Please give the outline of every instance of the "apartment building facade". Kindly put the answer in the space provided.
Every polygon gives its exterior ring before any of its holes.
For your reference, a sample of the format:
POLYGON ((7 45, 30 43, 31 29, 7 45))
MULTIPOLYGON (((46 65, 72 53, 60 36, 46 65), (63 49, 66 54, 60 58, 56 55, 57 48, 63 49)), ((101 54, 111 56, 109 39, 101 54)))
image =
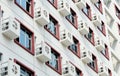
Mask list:
POLYGON ((119 76, 120 74, 120 48, 119 50, 120 44, 120 0, 0 0, 0 76, 119 76))

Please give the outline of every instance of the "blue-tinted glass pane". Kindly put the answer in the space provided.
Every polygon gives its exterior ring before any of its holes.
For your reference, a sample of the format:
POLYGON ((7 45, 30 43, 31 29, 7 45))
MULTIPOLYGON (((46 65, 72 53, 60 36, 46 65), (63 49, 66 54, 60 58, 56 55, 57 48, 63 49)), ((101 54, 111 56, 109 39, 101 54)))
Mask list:
POLYGON ((25 33, 24 35, 25 32, 21 30, 20 32, 19 43, 24 46, 25 46, 25 33))
POLYGON ((57 57, 52 53, 51 56, 52 59, 49 61, 50 65, 56 69, 58 69, 57 57))
POLYGON ((67 16, 67 17, 70 21, 70 22, 74 24, 75 20, 74 22, 74 16, 70 14, 70 15, 67 16))
POLYGON ((90 39, 91 41, 92 37, 92 33, 88 33, 88 39, 90 39))
POLYGON ((21 2, 21 6, 26 10, 26 0, 22 0, 21 2))
POLYGON ((83 10, 86 15, 88 15, 88 10, 89 9, 85 8, 83 10))
POLYGON ((77 53, 77 48, 76 44, 72 44, 70 47, 71 50, 77 53))
POLYGON ((20 0, 16 0, 16 1, 20 6, 20 0))
POLYGON ((56 31, 54 23, 51 21, 47 26, 47 28, 51 33, 56 34, 56 31))
POLYGON ((48 0, 53 4, 54 4, 54 0, 48 0))

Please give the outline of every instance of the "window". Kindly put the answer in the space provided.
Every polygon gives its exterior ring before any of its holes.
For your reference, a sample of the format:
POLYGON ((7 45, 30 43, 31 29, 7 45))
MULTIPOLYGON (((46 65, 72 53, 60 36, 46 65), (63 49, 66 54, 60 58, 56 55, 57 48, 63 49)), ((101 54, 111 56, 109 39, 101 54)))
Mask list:
POLYGON ((96 3, 95 4, 95 5, 100 12, 103 13, 102 8, 102 2, 100 0, 96 3))
POLYGON ((112 73, 110 69, 108 69, 108 72, 109 76, 112 76, 112 73))
POLYGON ((105 25, 103 21, 101 21, 101 25, 97 27, 103 34, 103 35, 107 36, 106 35, 105 25))
POLYGON ((118 24, 118 30, 120 36, 120 24, 118 24))
POLYGON ((92 43, 94 46, 94 33, 89 27, 89 32, 86 36, 85 34, 86 39, 92 43))
POLYGON ((102 50, 101 52, 109 61, 109 56, 108 47, 105 43, 105 50, 102 50))
POLYGON ((116 14, 116 15, 120 20, 120 8, 119 10, 117 6, 115 6, 116 14))
POLYGON ((59 53, 51 47, 51 60, 46 63, 48 66, 60 74, 61 74, 61 58, 59 53))
POLYGON ((73 53, 79 57, 80 57, 80 44, 78 40, 74 37, 73 38, 73 42, 75 43, 69 46, 68 47, 69 50, 73 52, 73 53))
POLYGON ((23 10, 29 15, 32 17, 35 15, 33 15, 34 11, 33 7, 34 5, 34 1, 32 0, 15 0, 15 3, 23 10))
POLYGON ((97 59, 92 53, 92 60, 89 64, 88 62, 88 66, 96 72, 98 72, 97 59))
POLYGON ((3 55, 0 51, 0 61, 2 61, 2 57, 3 55))
POLYGON ((67 17, 66 15, 66 18, 75 28, 78 28, 77 20, 77 16, 75 12, 71 9, 70 10, 71 14, 70 13, 67 17))
POLYGON ((45 24, 45 29, 49 32, 56 38, 59 40, 59 25, 57 20, 55 20, 50 14, 50 19, 49 17, 50 22, 46 25, 45 24))
POLYGON ((86 3, 86 7, 82 9, 83 13, 91 20, 92 20, 91 11, 91 9, 89 5, 87 4, 86 3))
POLYGON ((35 76, 35 75, 34 71, 29 68, 22 63, 18 61, 15 59, 15 63, 19 65, 20 67, 20 76, 35 76))
POLYGON ((33 55, 34 55, 34 36, 33 32, 32 32, 28 29, 21 23, 20 24, 20 34, 19 38, 16 38, 15 41, 16 43, 26 50, 33 55))
POLYGON ((57 8, 57 4, 58 0, 48 0, 50 3, 51 4, 56 8, 57 8))

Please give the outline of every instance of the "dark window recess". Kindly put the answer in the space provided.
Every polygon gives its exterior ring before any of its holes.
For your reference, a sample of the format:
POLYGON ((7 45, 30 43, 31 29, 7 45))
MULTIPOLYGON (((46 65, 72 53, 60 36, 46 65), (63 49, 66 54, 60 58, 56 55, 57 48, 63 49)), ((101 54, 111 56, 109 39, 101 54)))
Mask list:
POLYGON ((70 10, 71 14, 70 13, 67 17, 66 15, 66 18, 76 29, 78 27, 77 22, 77 16, 75 12, 71 9, 70 10))
POLYGON ((58 20, 55 20, 51 15, 49 19, 50 21, 46 26, 45 24, 45 29, 58 39, 59 39, 59 25, 57 21, 58 20))
POLYGON ((115 6, 116 14, 116 15, 120 20, 120 8, 119 10, 117 6, 115 6))
POLYGON ((100 12, 102 13, 103 12, 102 9, 102 2, 100 0, 96 3, 95 4, 95 5, 100 12))
POLYGON ((79 57, 80 57, 80 51, 79 47, 80 49, 80 44, 78 40, 74 37, 73 36, 73 41, 74 43, 72 45, 68 46, 68 49, 72 51, 73 53, 79 57))
POLYGON ((109 56, 108 47, 105 43, 105 49, 100 52, 109 60, 109 56))
POLYGON ((58 0, 48 0, 52 6, 53 5, 56 9, 57 8, 58 0))
POLYGON ((96 57, 92 54, 92 60, 89 64, 88 62, 88 66, 96 72, 98 72, 97 61, 96 57))
POLYGON ((86 3, 86 7, 82 9, 82 12, 91 20, 92 19, 91 14, 91 9, 89 5, 87 4, 86 3))

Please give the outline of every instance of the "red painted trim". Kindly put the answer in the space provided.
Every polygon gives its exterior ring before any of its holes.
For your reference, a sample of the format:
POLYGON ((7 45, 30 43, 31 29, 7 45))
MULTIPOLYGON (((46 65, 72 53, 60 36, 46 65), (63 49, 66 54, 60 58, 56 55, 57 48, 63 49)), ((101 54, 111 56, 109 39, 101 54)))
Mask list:
POLYGON ((86 7, 88 10, 88 15, 83 11, 84 7, 82 10, 82 11, 89 19, 91 22, 92 18, 91 9, 89 5, 86 3, 86 7), (90 9, 87 8, 88 6, 89 8, 90 9))
POLYGON ((118 32, 120 36, 120 24, 118 24, 118 32))
POLYGON ((31 1, 31 14, 20 6, 16 1, 17 0, 14 0, 14 3, 26 13, 32 18, 34 17, 34 0, 31 1))
POLYGON ((19 65, 26 69, 28 71, 33 75, 31 76, 35 76, 35 72, 27 66, 22 63, 19 61, 15 59, 14 58, 14 62, 19 65))
POLYGON ((110 69, 108 69, 109 76, 112 76, 112 73, 110 69))
POLYGON ((53 67, 50 65, 49 64, 48 62, 50 61, 46 62, 45 64, 55 71, 61 75, 62 75, 62 59, 61 61, 62 58, 60 53, 54 49, 51 45, 46 42, 47 45, 51 47, 52 50, 53 48, 53 51, 59 55, 58 60, 58 70, 53 67))
MULTIPOLYGON (((103 22, 103 26, 102 30, 98 27, 97 27, 100 32, 101 30, 101 32, 105 37, 106 35, 106 28, 104 23, 103 22)), ((101 27, 101 26, 100 25, 100 27, 101 27)))
POLYGON ((77 49, 77 53, 73 51, 73 50, 69 48, 69 45, 68 48, 69 50, 79 58, 80 58, 80 44, 79 40, 78 40, 73 36, 73 40, 74 39, 78 41, 77 47, 78 51, 77 49))
POLYGON ((109 52, 108 47, 105 43, 105 51, 104 49, 105 53, 105 54, 101 52, 103 55, 103 56, 107 57, 105 58, 109 60, 109 52))
POLYGON ((27 32, 28 30, 31 34, 32 36, 32 40, 31 44, 32 42, 31 46, 32 44, 31 48, 33 49, 30 50, 26 48, 22 45, 15 39, 14 42, 24 49, 28 52, 33 55, 35 54, 34 51, 35 50, 34 47, 34 32, 33 32, 22 23, 22 22, 15 18, 22 26, 23 28, 27 29, 27 32))
POLYGON ((58 0, 55 0, 54 4, 50 2, 50 0, 47 1, 56 9, 58 9, 57 5, 58 7, 58 0))
POLYGON ((97 67, 93 68, 88 64, 87 64, 91 69, 97 73, 98 73, 98 68, 97 59, 95 55, 93 54, 92 53, 92 57, 95 58, 95 66, 97 67))

